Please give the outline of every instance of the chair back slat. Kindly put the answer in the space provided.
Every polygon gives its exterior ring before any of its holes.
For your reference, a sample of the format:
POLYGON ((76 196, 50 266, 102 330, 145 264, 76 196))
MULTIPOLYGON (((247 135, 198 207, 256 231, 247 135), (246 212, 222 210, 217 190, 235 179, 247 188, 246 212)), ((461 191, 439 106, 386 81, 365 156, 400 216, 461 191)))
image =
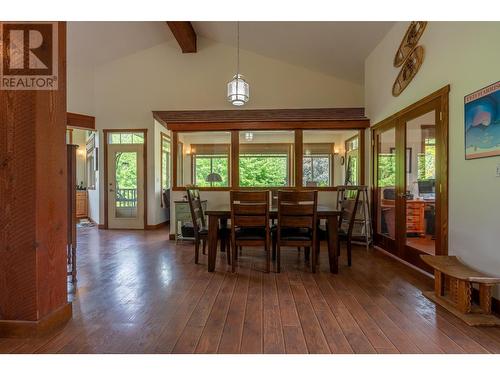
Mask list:
POLYGON ((280 223, 281 227, 288 228, 305 228, 312 229, 313 225, 313 215, 306 216, 304 215, 296 216, 292 216, 282 215, 280 219, 280 223))
POLYGON ((269 222, 269 191, 230 191, 231 213, 231 219, 232 227, 248 228, 263 227, 267 227, 267 223, 269 222))
POLYGON ((236 226, 237 227, 243 227, 247 228, 254 227, 264 227, 266 224, 266 218, 265 214, 263 215, 253 215, 249 216, 237 215, 234 216, 234 224, 232 220, 232 224, 236 226))
POLYGON ((278 191, 278 228, 300 228, 315 229, 317 213, 317 191, 305 190, 307 191, 278 191))
POLYGON ((198 189, 194 189, 188 188, 187 191, 187 195, 190 208, 191 216, 195 233, 197 233, 202 228, 206 226, 205 217, 202 205, 201 200, 200 194, 198 189))

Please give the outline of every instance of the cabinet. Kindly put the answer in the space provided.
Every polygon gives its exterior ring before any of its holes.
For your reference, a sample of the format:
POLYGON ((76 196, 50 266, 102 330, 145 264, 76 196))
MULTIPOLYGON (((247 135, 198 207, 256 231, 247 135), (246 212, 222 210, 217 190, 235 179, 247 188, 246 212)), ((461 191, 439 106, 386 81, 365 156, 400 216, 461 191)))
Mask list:
MULTIPOLYGON (((181 228, 184 223, 191 223, 192 219, 189 204, 187 201, 174 201, 175 221, 175 239, 178 240, 189 239, 193 239, 191 238, 183 237, 181 232, 181 228)), ((206 211, 207 207, 207 200, 201 201, 203 210, 206 211)))
POLYGON ((88 217, 88 194, 86 190, 77 190, 76 193, 76 217, 79 219, 88 217))
POLYGON ((418 234, 422 236, 425 235, 425 222, 424 218, 425 206, 425 201, 420 201, 415 200, 411 201, 407 201, 406 206, 406 223, 407 233, 413 233, 418 234))

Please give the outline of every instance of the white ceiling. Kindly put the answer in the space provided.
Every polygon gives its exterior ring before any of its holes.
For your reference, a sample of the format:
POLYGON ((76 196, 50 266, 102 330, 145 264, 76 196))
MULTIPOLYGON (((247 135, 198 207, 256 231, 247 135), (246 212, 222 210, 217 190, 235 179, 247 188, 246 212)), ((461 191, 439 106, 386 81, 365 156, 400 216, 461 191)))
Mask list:
MULTIPOLYGON (((358 83, 363 83, 364 60, 392 26, 394 22, 240 22, 240 47, 245 50, 276 59, 358 83)), ((68 63, 76 65, 98 65, 168 41, 172 41, 173 37, 165 22, 68 22, 68 63)), ((198 35, 225 44, 236 46, 236 22, 192 22, 198 35)))
MULTIPOLYGON (((240 48, 266 56, 284 61, 341 78, 359 83, 363 83, 364 62, 367 57, 394 24, 394 22, 240 22, 240 48)), ((236 22, 192 22, 198 35, 223 43, 236 46, 236 22)))

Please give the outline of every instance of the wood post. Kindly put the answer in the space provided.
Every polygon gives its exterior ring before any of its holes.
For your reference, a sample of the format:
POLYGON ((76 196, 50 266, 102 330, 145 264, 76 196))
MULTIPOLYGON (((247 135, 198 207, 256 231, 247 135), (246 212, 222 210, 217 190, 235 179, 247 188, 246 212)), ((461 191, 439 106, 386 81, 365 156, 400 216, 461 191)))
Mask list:
POLYGON ((66 23, 60 22, 54 25, 53 32, 58 32, 58 45, 52 46, 57 52, 58 66, 58 89, 42 91, 0 90, 0 336, 32 336, 54 329, 71 318, 71 305, 67 300, 67 202, 65 198, 67 193, 66 136, 66 23))

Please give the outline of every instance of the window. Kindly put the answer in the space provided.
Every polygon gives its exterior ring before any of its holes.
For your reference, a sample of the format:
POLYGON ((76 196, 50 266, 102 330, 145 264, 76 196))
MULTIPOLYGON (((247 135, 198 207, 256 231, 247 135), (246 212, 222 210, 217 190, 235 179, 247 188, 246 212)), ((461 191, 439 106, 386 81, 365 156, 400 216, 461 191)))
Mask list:
POLYGON ((355 136, 345 141, 345 152, 346 150, 345 162, 346 166, 345 167, 346 172, 345 183, 347 185, 359 185, 359 137, 355 136))
POLYGON ((144 144, 144 133, 134 133, 130 132, 118 133, 111 132, 113 133, 109 133, 108 139, 108 143, 111 144, 144 144))
POLYGON ((91 132, 86 144, 86 163, 87 185, 87 189, 92 190, 96 190, 96 172, 98 168, 97 157, 97 148, 95 145, 95 133, 91 132))
POLYGON ((230 156, 231 132, 190 132, 190 133, 178 133, 177 171, 178 177, 178 186, 194 185, 200 187, 230 187, 230 156))
POLYGON ((351 184, 356 183, 358 178, 357 163, 358 152, 357 147, 357 138, 358 131, 352 130, 303 130, 303 155, 302 186, 309 187, 327 188, 346 184, 346 178, 349 178, 351 184), (344 144, 346 148, 344 152, 344 144))
POLYGON ((418 180, 424 180, 435 179, 436 153, 435 125, 421 125, 422 141, 422 152, 418 154, 418 180))
POLYGON ((332 186, 333 170, 334 143, 304 143, 303 148, 304 152, 303 159, 303 186, 316 187, 325 187, 332 186))
POLYGON ((294 168, 294 160, 293 156, 294 144, 294 131, 242 131, 239 135, 239 183, 240 187, 272 187, 293 186, 294 168))
POLYGON ((170 178, 170 167, 171 153, 170 149, 171 145, 170 141, 170 137, 163 133, 161 133, 161 191, 169 189, 171 185, 170 178))

